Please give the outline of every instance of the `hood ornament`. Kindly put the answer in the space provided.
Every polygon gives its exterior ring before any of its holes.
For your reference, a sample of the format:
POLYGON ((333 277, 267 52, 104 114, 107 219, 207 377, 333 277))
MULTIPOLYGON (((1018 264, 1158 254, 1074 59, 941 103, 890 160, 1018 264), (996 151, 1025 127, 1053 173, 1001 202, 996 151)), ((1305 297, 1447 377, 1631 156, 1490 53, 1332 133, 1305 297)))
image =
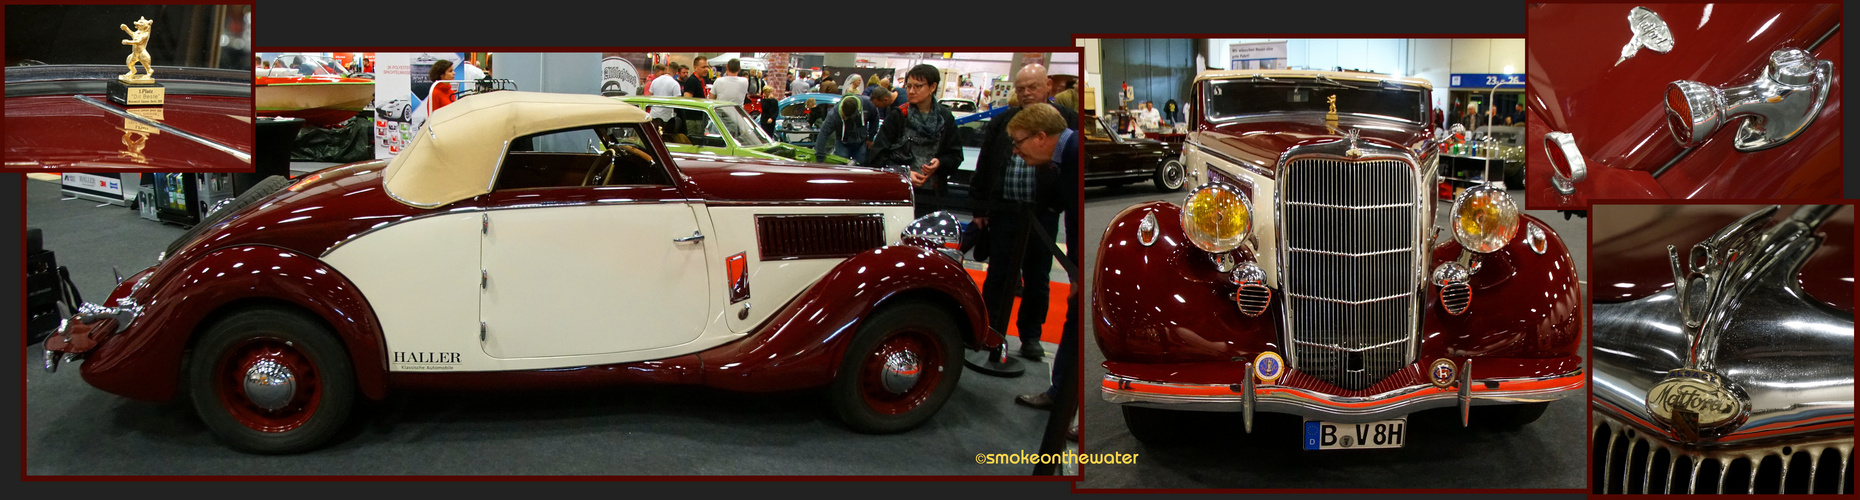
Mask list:
POLYGON ((1674 431, 1677 437, 1686 442, 1699 442, 1701 438, 1721 436, 1720 431, 1728 432, 1747 419, 1747 396, 1720 376, 1707 371, 1681 368, 1668 371, 1663 379, 1652 387, 1646 399, 1646 406, 1655 419, 1674 431))
POLYGON ((1673 48, 1674 42, 1672 33, 1662 18, 1656 13, 1644 7, 1635 7, 1630 12, 1628 19, 1632 36, 1630 40, 1623 48, 1619 59, 1615 64, 1616 66, 1636 55, 1642 47, 1664 54, 1673 48))
POLYGON ((1365 154, 1358 146, 1359 136, 1360 134, 1359 129, 1353 128, 1346 133, 1345 137, 1349 142, 1349 148, 1344 152, 1345 156, 1352 158, 1360 158, 1365 154))

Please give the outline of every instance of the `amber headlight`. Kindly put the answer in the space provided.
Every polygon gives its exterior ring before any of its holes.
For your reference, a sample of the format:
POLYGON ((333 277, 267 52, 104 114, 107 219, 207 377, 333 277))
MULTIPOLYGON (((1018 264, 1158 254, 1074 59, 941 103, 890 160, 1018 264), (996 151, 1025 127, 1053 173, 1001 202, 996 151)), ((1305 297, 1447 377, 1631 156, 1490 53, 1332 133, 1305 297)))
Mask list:
POLYGON ((1518 208, 1505 192, 1489 185, 1482 185, 1468 189, 1456 200, 1452 209, 1452 225, 1456 240, 1465 248, 1474 252, 1487 253, 1500 249, 1515 236, 1519 228, 1518 208))
POLYGON ((1231 185, 1219 182, 1213 182, 1197 187, 1184 201, 1182 213, 1182 225, 1189 240, 1198 248, 1213 253, 1223 253, 1237 248, 1245 239, 1250 226, 1251 208, 1248 198, 1231 185))

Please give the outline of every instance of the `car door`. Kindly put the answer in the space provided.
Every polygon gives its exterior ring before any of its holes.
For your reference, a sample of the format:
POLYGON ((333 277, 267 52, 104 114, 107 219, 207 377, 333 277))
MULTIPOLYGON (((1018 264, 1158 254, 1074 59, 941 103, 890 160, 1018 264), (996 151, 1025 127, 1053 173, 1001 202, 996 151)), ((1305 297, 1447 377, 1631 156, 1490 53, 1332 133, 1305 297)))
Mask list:
POLYGON ((497 188, 486 197, 481 244, 481 342, 487 355, 500 359, 581 356, 657 349, 686 344, 700 337, 709 316, 708 267, 697 220, 702 209, 673 186, 665 166, 632 124, 607 128, 587 128, 538 134, 532 141, 515 140, 500 169, 497 188))

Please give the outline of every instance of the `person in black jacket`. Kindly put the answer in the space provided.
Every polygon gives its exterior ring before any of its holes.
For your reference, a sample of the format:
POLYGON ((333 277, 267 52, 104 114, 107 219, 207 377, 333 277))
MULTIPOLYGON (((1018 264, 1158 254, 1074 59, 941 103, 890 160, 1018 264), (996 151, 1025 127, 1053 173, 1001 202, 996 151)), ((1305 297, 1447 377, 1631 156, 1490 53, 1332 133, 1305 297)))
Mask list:
POLYGON ((982 292, 992 327, 1005 334, 1016 283, 1021 283, 1018 332, 1021 339, 1020 355, 1038 361, 1045 354, 1039 340, 1048 305, 1048 286, 1052 260, 1046 249, 1056 234, 1058 214, 1065 209, 1060 183, 1054 171, 1035 169, 1026 162, 1008 126, 1032 105, 1040 103, 1057 114, 1067 130, 1077 130, 1077 114, 1067 108, 1048 104, 1051 88, 1044 66, 1029 63, 1015 75, 1015 93, 1019 107, 1009 109, 992 118, 984 134, 971 187, 971 197, 982 207, 975 211, 975 222, 988 230, 987 235, 992 253, 982 292), (1029 232, 1022 259, 1011 255, 1024 228, 1036 222, 1044 228, 1047 239, 1041 241, 1037 233, 1029 232), (1032 221, 1022 209, 989 209, 990 205, 1001 206, 1011 204, 1033 209, 1032 221), (1029 174, 1038 175, 1031 189, 1025 185, 1029 174))
POLYGON ((941 75, 935 66, 920 64, 907 71, 905 88, 908 103, 889 111, 864 165, 885 167, 902 166, 911 169, 911 183, 919 189, 916 212, 919 217, 939 209, 939 205, 925 196, 943 197, 947 192, 947 177, 962 163, 963 155, 952 110, 935 99, 941 75))

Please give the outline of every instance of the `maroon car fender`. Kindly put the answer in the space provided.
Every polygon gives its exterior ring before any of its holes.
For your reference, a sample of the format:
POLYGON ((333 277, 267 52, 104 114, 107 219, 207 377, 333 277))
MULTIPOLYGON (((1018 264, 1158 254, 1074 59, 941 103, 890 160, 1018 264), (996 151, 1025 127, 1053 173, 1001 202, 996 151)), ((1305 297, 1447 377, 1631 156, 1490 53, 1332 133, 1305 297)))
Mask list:
POLYGON ((988 328, 981 294, 970 276, 959 264, 929 249, 901 244, 870 250, 846 259, 787 304, 750 337, 697 354, 703 365, 704 385, 735 391, 757 392, 780 391, 827 385, 836 377, 844 350, 863 320, 880 307, 898 300, 925 299, 951 308, 965 334, 965 343, 969 349, 988 349, 1002 344, 1002 337, 988 328))
MULTIPOLYGON (((1114 218, 1101 241, 1093 281, 1094 338, 1107 360, 1115 362, 1170 363, 1250 361, 1261 351, 1280 351, 1276 327, 1280 298, 1275 294, 1270 306, 1258 317, 1246 317, 1230 297, 1238 286, 1217 269, 1207 253, 1189 243, 1181 227, 1179 206, 1165 202, 1152 202, 1129 207, 1114 218), (1136 230, 1144 216, 1154 214, 1158 233, 1152 246, 1140 244, 1136 230)), ((1252 260, 1250 255, 1242 254, 1242 261, 1252 260)))
MULTIPOLYGON (((1423 325, 1422 360, 1444 357, 1546 358, 1576 355, 1579 343, 1581 310, 1580 289, 1574 264, 1562 239, 1539 219, 1520 214, 1521 227, 1513 240, 1497 251, 1475 257, 1480 269, 1471 276, 1472 300, 1467 310, 1461 315, 1447 314, 1440 305, 1439 287, 1430 283, 1427 287, 1423 325), (1524 238, 1531 224, 1543 230, 1546 250, 1538 255, 1524 238)), ((1449 241, 1433 250, 1429 271, 1460 256, 1462 248, 1457 241, 1449 241)))
MULTIPOLYGON (((146 308, 129 328, 103 340, 80 367, 83 378, 92 385, 109 392, 136 399, 166 401, 176 396, 188 341, 229 305, 255 300, 289 303, 320 317, 343 342, 351 358, 361 392, 372 400, 386 397, 386 361, 380 329, 370 305, 350 281, 315 258, 273 246, 240 246, 218 249, 193 260, 164 279, 150 284, 152 290, 140 293, 146 308)), ((112 297, 126 294, 133 280, 126 280, 112 297)))

